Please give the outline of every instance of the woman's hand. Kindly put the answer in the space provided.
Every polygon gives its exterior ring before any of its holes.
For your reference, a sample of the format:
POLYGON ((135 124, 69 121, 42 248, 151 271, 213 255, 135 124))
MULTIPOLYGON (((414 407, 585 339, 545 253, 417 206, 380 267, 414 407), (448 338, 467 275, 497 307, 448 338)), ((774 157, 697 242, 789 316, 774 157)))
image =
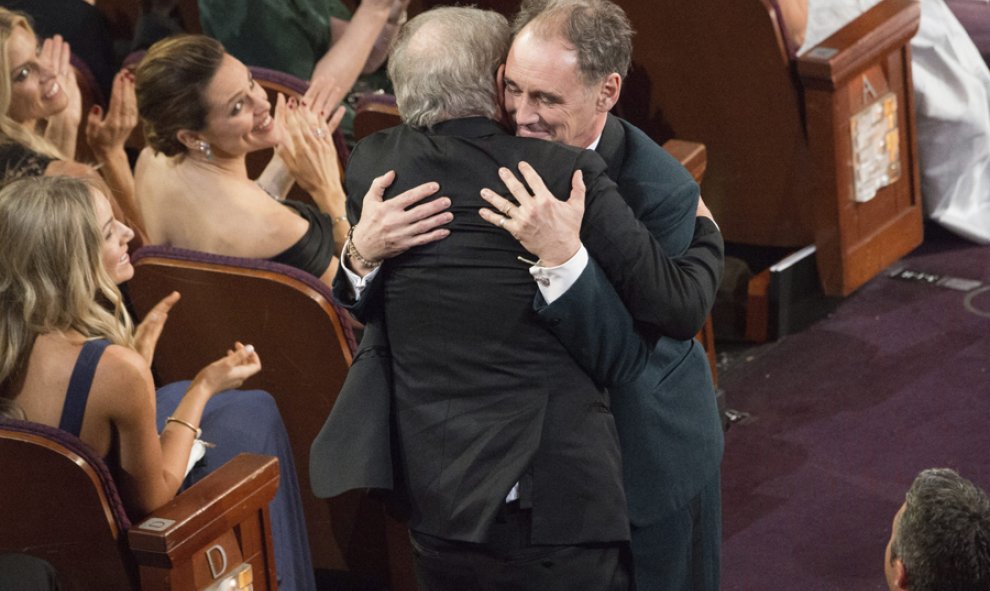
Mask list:
MULTIPOLYGON (((336 110, 343 100, 349 89, 341 87, 334 76, 321 72, 318 67, 311 80, 308 88, 302 100, 304 106, 309 110, 319 115, 321 120, 325 120, 332 115, 336 115, 336 110)), ((335 129, 340 121, 331 128, 335 129)))
POLYGON ((284 131, 282 140, 277 149, 277 153, 300 186, 314 197, 324 210, 338 216, 343 210, 343 196, 338 159, 332 136, 344 113, 340 107, 328 123, 324 123, 321 117, 293 99, 286 102, 283 96, 279 95, 276 104, 276 115, 284 131), (340 210, 340 213, 328 210, 319 198, 332 195, 342 202, 336 203, 329 210, 340 210))
POLYGON ((45 129, 44 136, 59 148, 67 159, 73 159, 75 155, 76 141, 82 110, 81 95, 71 63, 71 47, 59 34, 43 42, 39 60, 56 74, 58 82, 68 98, 67 107, 62 111, 47 118, 47 125, 45 129))
POLYGON ((178 291, 173 291, 152 308, 135 330, 135 348, 151 366, 156 346, 168 317, 168 313, 181 296, 178 291))
POLYGON ((194 383, 199 382, 212 394, 239 387, 248 378, 258 373, 261 369, 260 359, 252 346, 236 342, 233 350, 229 350, 226 356, 214 362, 201 370, 194 379, 194 383))
POLYGON ((87 140, 94 153, 101 161, 114 152, 123 151, 125 143, 138 122, 138 115, 133 73, 126 69, 119 72, 114 79, 112 92, 107 112, 104 114, 100 105, 94 105, 87 116, 86 133, 87 140))

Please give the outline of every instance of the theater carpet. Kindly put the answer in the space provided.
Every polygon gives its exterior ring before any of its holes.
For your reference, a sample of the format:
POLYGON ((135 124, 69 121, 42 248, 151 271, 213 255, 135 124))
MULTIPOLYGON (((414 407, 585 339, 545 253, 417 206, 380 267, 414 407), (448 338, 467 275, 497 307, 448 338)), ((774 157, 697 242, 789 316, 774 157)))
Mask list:
POLYGON ((892 518, 914 476, 924 467, 949 466, 990 491, 990 247, 972 245, 935 228, 926 228, 926 242, 902 262, 911 270, 978 280, 985 285, 968 293, 917 281, 879 276, 843 301, 833 313, 804 331, 761 348, 720 375, 720 386, 726 391, 729 406, 751 414, 727 432, 723 477, 724 530, 722 588, 728 590, 885 590, 882 563, 892 518))

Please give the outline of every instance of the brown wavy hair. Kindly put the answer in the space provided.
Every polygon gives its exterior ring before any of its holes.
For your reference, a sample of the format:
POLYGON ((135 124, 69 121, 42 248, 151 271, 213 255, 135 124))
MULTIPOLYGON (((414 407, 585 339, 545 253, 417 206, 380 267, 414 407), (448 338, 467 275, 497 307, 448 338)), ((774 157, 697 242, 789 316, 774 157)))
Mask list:
POLYGON ((199 131, 205 128, 208 108, 204 95, 207 87, 219 68, 226 52, 220 42, 202 35, 181 35, 162 40, 152 46, 137 67, 135 86, 139 110, 148 144, 157 152, 172 156, 187 152, 187 147, 178 140, 177 133, 183 129, 199 131))

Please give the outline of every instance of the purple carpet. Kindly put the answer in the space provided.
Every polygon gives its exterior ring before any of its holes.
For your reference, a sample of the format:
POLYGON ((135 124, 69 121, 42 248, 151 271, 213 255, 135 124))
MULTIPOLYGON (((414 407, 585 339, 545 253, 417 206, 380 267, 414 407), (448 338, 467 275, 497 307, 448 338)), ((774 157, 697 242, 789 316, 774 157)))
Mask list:
MULTIPOLYGON (((920 283, 879 276, 841 303, 834 313, 805 331, 761 348, 719 376, 730 407, 752 415, 728 431, 723 469, 724 530, 722 588, 728 590, 885 590, 882 563, 891 520, 913 478, 923 467, 948 466, 990 491, 990 287, 972 294, 920 283)), ((990 282, 990 247, 976 246, 929 228, 925 244, 902 262, 912 270, 990 282)))

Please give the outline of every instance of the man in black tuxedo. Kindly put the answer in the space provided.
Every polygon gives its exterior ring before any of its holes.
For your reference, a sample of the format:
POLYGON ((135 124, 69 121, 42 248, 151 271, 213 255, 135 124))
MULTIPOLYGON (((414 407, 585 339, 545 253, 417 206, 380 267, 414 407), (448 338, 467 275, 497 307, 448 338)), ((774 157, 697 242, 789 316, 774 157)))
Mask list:
MULTIPOLYGON (((371 191, 364 204, 376 204, 375 194, 393 179, 373 176, 386 169, 396 171, 386 199, 435 178, 452 207, 448 238, 410 249, 384 263, 353 309, 368 322, 366 335, 331 417, 313 447, 311 470, 317 495, 330 496, 351 488, 391 485, 379 462, 389 454, 382 426, 393 415, 398 468, 403 478, 420 584, 429 589, 471 589, 503 584, 512 589, 625 589, 629 580, 620 554, 629 534, 617 438, 608 396, 584 369, 597 377, 615 368, 582 368, 531 310, 537 290, 527 260, 538 257, 541 269, 576 263, 579 277, 608 291, 613 285, 634 319, 660 333, 687 339, 707 312, 721 266, 721 239, 710 219, 697 222, 695 244, 684 259, 670 260, 620 198, 598 155, 548 142, 514 137, 500 127, 495 73, 508 48, 509 30, 501 15, 474 9, 446 7, 429 11, 407 23, 390 58, 389 68, 405 125, 369 137, 353 151, 346 176, 351 219, 358 222, 363 204, 353 197, 371 191), (519 167, 528 181, 531 201, 581 225, 580 238, 529 242, 524 249, 507 233, 479 218, 480 189, 511 183, 507 168, 519 167), (391 408, 379 397, 391 371, 391 408), (376 380, 376 392, 367 391, 368 380, 376 380), (552 197, 571 193, 566 203, 552 197), (587 265, 589 252, 599 265, 587 265)), ((390 246, 366 241, 357 222, 343 262, 363 276, 378 266, 390 246)), ((605 326, 599 345, 626 346, 605 326)), ((634 333, 627 325, 616 332, 621 338, 634 333)))
MULTIPOLYGON (((624 11, 611 0, 524 0, 514 23, 516 33, 503 70, 506 111, 518 134, 596 150, 602 157, 625 202, 668 254, 677 255, 689 247, 700 190, 688 171, 643 132, 609 112, 618 100, 631 60, 633 31, 624 11)), ((680 340, 667 336, 648 352, 648 360, 638 374, 608 384, 620 440, 630 520, 634 578, 638 590, 715 591, 719 589, 721 514, 719 471, 723 447, 723 434, 708 357, 693 337, 680 340)), ((587 342, 594 339, 594 322, 612 322, 623 311, 592 297, 566 296, 541 308, 541 315, 564 318, 550 328, 581 363, 587 342)), ((533 233, 544 239, 557 233, 534 212, 525 229, 512 221, 505 226, 525 243, 533 233)), ((495 199, 494 208, 504 210, 504 203, 495 199)), ((493 212, 487 219, 497 222, 499 215, 493 212)))

